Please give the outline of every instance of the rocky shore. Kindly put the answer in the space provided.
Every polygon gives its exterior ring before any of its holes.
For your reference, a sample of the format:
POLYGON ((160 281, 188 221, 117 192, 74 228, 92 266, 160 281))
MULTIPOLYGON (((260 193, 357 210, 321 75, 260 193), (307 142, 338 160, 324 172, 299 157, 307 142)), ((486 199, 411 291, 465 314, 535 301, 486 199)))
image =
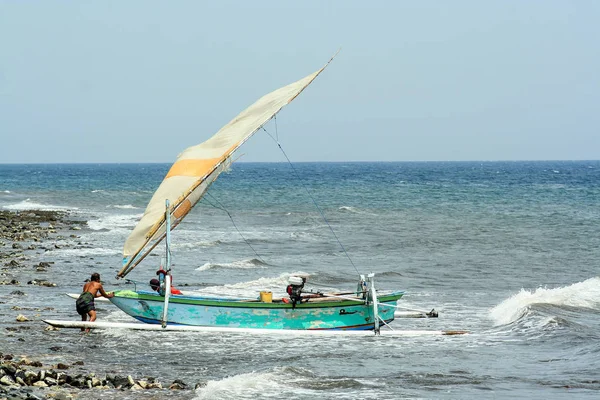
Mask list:
MULTIPOLYGON (((57 211, 30 210, 19 212, 15 212, 0 210, 0 285, 19 285, 20 283, 14 276, 22 274, 27 262, 38 257, 45 252, 60 248, 60 242, 68 238, 75 240, 79 236, 68 231, 80 231, 86 222, 71 218, 69 212, 57 211)), ((33 272, 44 272, 51 266, 51 262, 42 261, 34 265, 34 270, 24 274, 33 276, 33 272)), ((31 279, 26 283, 35 285, 50 286, 54 285, 44 280, 31 279)))
POLYGON ((13 355, 0 353, 0 395, 2 399, 41 399, 39 393, 34 393, 32 388, 48 388, 48 393, 42 393, 46 398, 61 399, 75 399, 79 390, 105 390, 110 389, 123 390, 184 390, 188 388, 184 382, 176 380, 166 386, 153 377, 148 377, 136 379, 129 375, 128 376, 108 374, 102 377, 92 372, 84 374, 78 373, 71 374, 67 371, 72 367, 84 365, 83 361, 79 361, 73 366, 61 363, 46 368, 40 361, 31 360, 25 357, 15 361, 13 355))
MULTIPOLYGON (((33 321, 20 313, 27 311, 41 313, 52 308, 35 309, 20 301, 15 305, 14 298, 27 299, 26 288, 30 285, 52 288, 58 285, 39 276, 54 268, 54 263, 49 252, 62 248, 82 248, 90 245, 81 241, 77 231, 87 228, 87 223, 73 216, 68 212, 31 210, 16 212, 0 210, 0 290, 0 308, 4 308, 3 316, 8 311, 19 315, 11 317, 12 321, 2 321, 0 339, 0 400, 31 399, 53 398, 57 399, 90 398, 89 393, 95 391, 147 391, 158 394, 155 398, 166 397, 167 393, 177 390, 182 394, 187 391, 189 397, 193 394, 192 390, 200 384, 188 385, 179 379, 165 385, 153 377, 143 377, 135 378, 131 375, 115 374, 102 374, 87 368, 83 361, 75 361, 71 364, 58 362, 52 365, 44 365, 39 361, 35 361, 31 355, 13 355, 5 352, 10 345, 8 339, 25 342, 27 335, 37 328, 41 331, 57 330, 57 328, 47 327, 39 321, 33 321), (30 325, 36 322, 40 322, 39 327, 30 325), (4 290, 11 285, 14 289, 4 290)), ((105 394, 102 398, 111 398, 105 394)))

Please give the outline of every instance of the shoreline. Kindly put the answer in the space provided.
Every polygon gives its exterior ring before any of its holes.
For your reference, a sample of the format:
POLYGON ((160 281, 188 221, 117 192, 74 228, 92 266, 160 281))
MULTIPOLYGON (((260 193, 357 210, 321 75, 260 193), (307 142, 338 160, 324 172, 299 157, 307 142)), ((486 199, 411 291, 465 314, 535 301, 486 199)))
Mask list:
MULTIPOLYGON (((34 286, 53 288, 59 285, 40 277, 55 265, 50 251, 62 248, 75 248, 86 246, 80 239, 78 232, 87 229, 87 222, 77 218, 69 211, 49 211, 35 210, 13 211, 0 210, 0 287, 5 288, 6 295, 0 296, 0 306, 9 316, 9 320, 2 322, 2 350, 0 354, 0 400, 9 399, 38 399, 51 397, 65 399, 76 398, 91 390, 150 390, 154 393, 162 391, 190 391, 204 384, 198 383, 193 387, 177 379, 169 384, 164 384, 154 377, 135 378, 127 373, 98 373, 85 365, 83 360, 66 363, 64 357, 55 357, 60 362, 53 362, 45 366, 31 354, 15 355, 5 351, 10 349, 9 340, 25 341, 30 338, 33 330, 39 329, 42 333, 61 329, 38 325, 40 313, 54 308, 50 307, 43 308, 31 307, 24 301, 9 308, 8 303, 14 303, 15 299, 25 298, 27 289, 34 286), (38 313, 32 320, 21 313, 23 310, 38 313)), ((63 347, 55 346, 50 348, 60 352, 63 347)))

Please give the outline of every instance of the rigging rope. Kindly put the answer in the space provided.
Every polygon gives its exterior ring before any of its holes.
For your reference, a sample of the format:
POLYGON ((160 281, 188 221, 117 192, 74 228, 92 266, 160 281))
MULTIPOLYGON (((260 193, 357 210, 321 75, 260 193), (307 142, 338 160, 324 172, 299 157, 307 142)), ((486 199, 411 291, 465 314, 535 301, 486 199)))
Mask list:
POLYGON ((239 234, 245 242, 252 250, 258 259, 263 263, 267 264, 252 246, 244 236, 239 229, 236 224, 232 216, 219 200, 214 197, 211 193, 207 192, 205 194, 209 196, 220 205, 218 206, 210 202, 205 196, 202 200, 204 200, 210 205, 227 213, 233 225, 239 234))
MULTIPOLYGON (((276 142, 276 143, 288 162, 302 186, 309 196, 323 219, 327 225, 346 256, 358 274, 360 275, 360 273, 355 265, 341 242, 335 232, 326 218, 323 212, 306 186, 303 184, 299 174, 289 158, 283 149, 279 141, 275 138, 262 126, 261 129, 266 132, 269 137, 276 142)), ((277 130, 277 124, 276 127, 277 130)))

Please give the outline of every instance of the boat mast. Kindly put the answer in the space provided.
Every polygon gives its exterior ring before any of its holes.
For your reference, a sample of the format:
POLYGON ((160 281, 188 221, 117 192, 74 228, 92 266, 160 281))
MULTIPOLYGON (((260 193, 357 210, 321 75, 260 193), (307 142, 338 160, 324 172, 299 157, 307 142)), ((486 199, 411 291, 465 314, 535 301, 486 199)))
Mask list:
POLYGON ((169 207, 170 203, 168 199, 166 201, 166 209, 165 213, 166 225, 166 262, 165 269, 166 273, 165 275, 164 296, 165 300, 164 301, 163 314, 161 324, 164 329, 167 326, 168 312, 168 304, 171 291, 171 258, 170 245, 171 237, 170 233, 171 229, 171 215, 169 207))

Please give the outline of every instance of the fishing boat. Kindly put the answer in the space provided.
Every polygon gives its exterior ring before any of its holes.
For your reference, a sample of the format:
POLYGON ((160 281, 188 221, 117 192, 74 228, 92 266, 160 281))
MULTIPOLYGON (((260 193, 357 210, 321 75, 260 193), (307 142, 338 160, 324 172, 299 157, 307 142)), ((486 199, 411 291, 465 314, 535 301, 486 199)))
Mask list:
POLYGON ((159 271, 159 285, 156 290, 116 290, 110 301, 126 313, 140 321, 150 324, 229 328, 291 330, 374 330, 377 334, 382 324, 389 324, 394 318, 396 303, 403 295, 403 291, 382 292, 376 291, 374 274, 359 274, 356 289, 338 293, 307 293, 303 291, 306 277, 290 276, 287 288, 287 296, 274 299, 271 292, 263 291, 255 298, 244 298, 228 296, 209 296, 187 293, 171 294, 171 232, 203 197, 211 185, 224 170, 230 168, 236 152, 254 133, 260 129, 316 79, 332 61, 333 57, 322 68, 300 80, 267 94, 243 111, 205 142, 188 148, 180 154, 149 202, 142 217, 126 241, 123 252, 123 266, 117 274, 117 278, 124 278, 164 241, 166 245, 165 264, 159 271))

